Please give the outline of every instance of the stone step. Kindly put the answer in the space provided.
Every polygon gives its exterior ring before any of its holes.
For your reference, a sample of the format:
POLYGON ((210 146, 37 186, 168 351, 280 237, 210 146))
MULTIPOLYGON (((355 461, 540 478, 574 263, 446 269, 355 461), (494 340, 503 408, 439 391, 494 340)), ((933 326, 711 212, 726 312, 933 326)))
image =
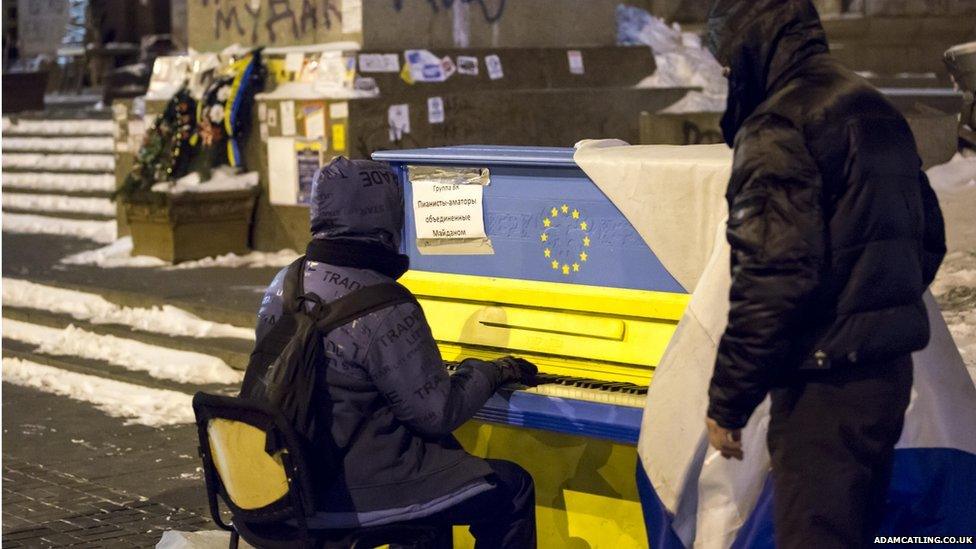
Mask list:
POLYGON ((74 219, 87 219, 104 220, 116 218, 117 206, 107 198, 66 196, 59 194, 18 193, 3 193, 2 200, 3 211, 44 215, 74 219))
MULTIPOLYGON (((92 221, 103 222, 116 220, 116 215, 108 215, 79 212, 67 212, 20 208, 3 205, 2 211, 6 214, 13 214, 37 216, 42 216, 48 218, 64 219, 70 221, 92 221)), ((4 198, 9 197, 8 193, 4 193, 4 198)))
POLYGON ((33 324, 62 329, 72 325, 90 332, 138 341, 149 344, 178 350, 195 352, 217 357, 233 368, 242 370, 246 368, 254 344, 250 341, 232 338, 198 338, 173 336, 132 329, 128 326, 115 324, 96 324, 82 320, 78 320, 69 316, 40 310, 5 306, 2 313, 2 317, 33 324))
POLYGON ((3 174, 3 188, 5 192, 13 191, 34 192, 52 192, 70 195, 75 194, 82 196, 88 193, 93 194, 99 193, 110 194, 116 189, 116 180, 114 174, 72 174, 45 172, 25 172, 8 172, 3 174))
POLYGON ((73 136, 39 137, 8 136, 4 138, 2 145, 4 153, 14 152, 61 153, 104 153, 109 154, 113 153, 114 141, 112 136, 89 136, 77 137, 73 136))
POLYGON ((112 136, 114 132, 114 122, 109 118, 104 119, 98 118, 65 119, 23 118, 16 119, 4 117, 2 124, 4 136, 112 136))
POLYGON ((97 173, 110 174, 114 173, 115 163, 113 155, 109 154, 76 154, 7 153, 2 153, 2 165, 4 172, 9 170, 13 171, 48 172, 97 173))
POLYGON ((143 371, 135 371, 102 361, 86 359, 73 356, 55 356, 37 352, 33 345, 3 337, 2 357, 6 358, 15 358, 37 363, 67 371, 138 385, 149 388, 175 391, 191 395, 200 390, 212 393, 236 394, 240 386, 217 384, 187 384, 153 377, 143 371))

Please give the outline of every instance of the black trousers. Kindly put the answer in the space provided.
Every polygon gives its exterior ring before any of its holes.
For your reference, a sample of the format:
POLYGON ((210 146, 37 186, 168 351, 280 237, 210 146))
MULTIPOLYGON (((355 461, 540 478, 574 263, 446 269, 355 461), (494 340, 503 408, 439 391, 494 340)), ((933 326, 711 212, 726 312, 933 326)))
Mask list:
POLYGON ((493 471, 489 478, 495 485, 492 489, 472 497, 456 505, 415 522, 425 524, 432 524, 444 528, 437 548, 451 548, 451 525, 467 525, 476 542, 475 549, 531 549, 536 547, 535 494, 533 479, 527 471, 518 465, 510 461, 487 459, 493 471))
POLYGON ((768 435, 774 490, 774 511, 776 546, 780 549, 815 547, 819 549, 867 547, 871 545, 881 522, 892 471, 894 446, 900 436, 912 387, 912 363, 910 355, 884 363, 849 365, 842 369, 805 374, 792 385, 771 391, 771 413, 768 435))

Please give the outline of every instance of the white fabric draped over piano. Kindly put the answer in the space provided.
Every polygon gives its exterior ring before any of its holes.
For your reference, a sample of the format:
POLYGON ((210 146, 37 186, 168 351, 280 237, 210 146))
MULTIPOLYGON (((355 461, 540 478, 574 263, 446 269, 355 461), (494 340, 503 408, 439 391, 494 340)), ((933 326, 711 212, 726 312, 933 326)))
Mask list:
MULTIPOLYGON (((671 274, 693 294, 651 382, 638 445, 642 465, 657 496, 669 516, 671 530, 685 547, 729 548, 754 511, 768 474, 769 458, 765 441, 769 415, 768 398, 756 411, 743 431, 744 461, 726 460, 707 446, 704 423, 707 406, 707 388, 713 368, 718 342, 727 323, 730 249, 724 234, 727 207, 724 196, 731 169, 732 151, 723 145, 685 146, 630 146, 620 140, 582 141, 573 159, 622 212, 671 274)), ((953 449, 976 455, 976 390, 931 293, 925 296, 932 332, 929 347, 913 355, 915 367, 912 398, 898 449, 953 449)), ((910 482, 938 484, 941 477, 971 478, 954 470, 938 469, 934 479, 910 478, 910 482)))

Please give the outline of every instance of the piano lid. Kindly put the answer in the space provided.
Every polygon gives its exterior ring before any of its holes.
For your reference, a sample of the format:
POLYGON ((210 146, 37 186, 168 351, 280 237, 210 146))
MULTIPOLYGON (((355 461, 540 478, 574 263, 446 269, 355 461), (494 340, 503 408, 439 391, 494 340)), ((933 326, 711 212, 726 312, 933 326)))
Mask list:
POLYGON ((390 150, 373 152, 372 159, 401 164, 471 166, 487 167, 494 166, 572 167, 576 167, 573 148, 481 145, 456 146, 420 149, 390 150))

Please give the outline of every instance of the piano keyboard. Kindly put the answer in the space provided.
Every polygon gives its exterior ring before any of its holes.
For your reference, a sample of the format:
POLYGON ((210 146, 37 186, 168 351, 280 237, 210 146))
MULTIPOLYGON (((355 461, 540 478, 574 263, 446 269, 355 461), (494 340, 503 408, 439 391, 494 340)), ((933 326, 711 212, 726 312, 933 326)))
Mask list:
MULTIPOLYGON (((515 391, 553 397, 632 407, 644 409, 648 387, 625 382, 616 382, 560 375, 540 373, 537 377, 539 385, 535 387, 528 387, 517 385, 502 388, 508 391, 515 391)), ((459 362, 445 362, 445 367, 451 372, 455 371, 459 362)))

